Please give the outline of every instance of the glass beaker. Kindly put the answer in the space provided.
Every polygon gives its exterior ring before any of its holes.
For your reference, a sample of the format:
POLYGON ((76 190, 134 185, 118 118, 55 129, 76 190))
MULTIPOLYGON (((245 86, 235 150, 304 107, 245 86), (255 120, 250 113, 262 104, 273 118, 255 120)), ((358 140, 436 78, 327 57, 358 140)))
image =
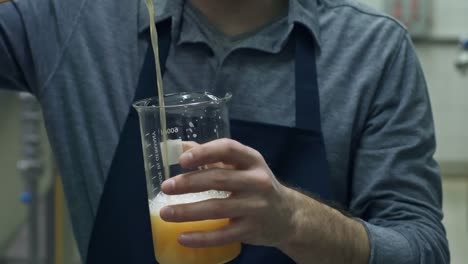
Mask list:
POLYGON ((178 166, 178 159, 182 153, 195 144, 202 144, 220 138, 230 138, 229 116, 227 104, 232 95, 226 94, 223 98, 219 98, 209 93, 199 93, 178 93, 165 96, 165 105, 167 129, 167 162, 169 166, 169 175, 165 175, 163 164, 163 152, 159 102, 157 97, 142 100, 137 102, 133 105, 139 115, 142 142, 151 220, 153 240, 156 258, 160 264, 218 264, 225 263, 235 258, 241 251, 240 242, 224 246, 205 248, 187 248, 178 243, 178 236, 185 232, 214 230, 229 224, 229 219, 213 220, 179 223, 171 223, 163 221, 158 214, 161 208, 168 205, 195 202, 208 199, 228 197, 226 193, 214 190, 202 193, 170 196, 162 193, 159 188, 166 177, 172 177, 188 171, 178 166))

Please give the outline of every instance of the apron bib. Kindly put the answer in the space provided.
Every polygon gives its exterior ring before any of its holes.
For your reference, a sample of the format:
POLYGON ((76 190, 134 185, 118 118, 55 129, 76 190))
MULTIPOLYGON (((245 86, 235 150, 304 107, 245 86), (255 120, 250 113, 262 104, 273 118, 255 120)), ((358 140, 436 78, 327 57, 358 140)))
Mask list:
MULTIPOLYGON (((331 200, 331 187, 324 143, 321 128, 319 96, 315 60, 315 41, 303 26, 296 24, 293 34, 295 46, 296 127, 286 127, 235 120, 231 120, 231 134, 233 139, 256 149, 263 155, 278 179, 290 186, 299 188, 327 200, 331 200)), ((129 105, 130 109, 115 153, 104 188, 93 229, 88 251, 87 264, 119 263, 134 264, 152 264, 157 263, 155 259, 152 238, 142 150, 138 114, 129 105)), ((295 262, 275 248, 243 245, 241 256, 229 263, 238 264, 267 263, 272 264, 287 264, 295 262)), ((151 48, 149 49, 143 67, 133 101, 155 96, 156 85, 154 59, 151 48)), ((171 20, 165 20, 157 24, 160 40, 159 46, 162 69, 163 73, 171 42, 171 20)))

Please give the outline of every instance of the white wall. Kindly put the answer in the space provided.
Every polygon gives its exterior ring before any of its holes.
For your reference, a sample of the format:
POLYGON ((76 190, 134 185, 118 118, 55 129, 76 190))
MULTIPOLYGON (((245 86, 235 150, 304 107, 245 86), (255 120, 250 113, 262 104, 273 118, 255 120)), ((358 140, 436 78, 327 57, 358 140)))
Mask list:
MULTIPOLYGON (((430 36, 437 38, 458 38, 462 35, 468 35, 468 0, 433 0, 433 22, 432 27, 430 30, 430 36)), ((390 1, 388 0, 358 0, 368 4, 380 10, 384 10, 385 1, 390 1)))
POLYGON ((432 32, 432 36, 442 38, 458 37, 462 35, 468 36, 468 0, 434 0, 434 22, 432 32))
POLYGON ((438 160, 445 162, 468 162, 468 75, 464 75, 457 71, 454 66, 454 62, 458 52, 458 46, 451 45, 416 44, 417 51, 425 72, 431 98, 437 132, 438 148, 436 156, 438 160))
POLYGON ((384 6, 384 0, 358 0, 361 2, 366 3, 378 9, 379 10, 383 10, 384 6))

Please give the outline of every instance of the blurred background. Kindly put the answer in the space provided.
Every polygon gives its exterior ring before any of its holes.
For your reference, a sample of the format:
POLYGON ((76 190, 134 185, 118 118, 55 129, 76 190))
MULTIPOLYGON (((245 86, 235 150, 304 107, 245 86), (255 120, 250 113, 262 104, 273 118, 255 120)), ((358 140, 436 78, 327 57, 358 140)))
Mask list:
MULTIPOLYGON (((468 22, 468 0, 361 0, 364 2, 397 18, 407 26, 412 35, 428 81, 437 132, 438 148, 436 158, 440 163, 443 175, 445 224, 448 232, 453 264, 464 264, 468 258, 468 120, 468 22)), ((59 176, 56 171, 38 110, 31 98, 24 94, 0 91, 0 168, 0 264, 26 263, 69 264, 81 263, 79 259, 71 230, 59 176)))

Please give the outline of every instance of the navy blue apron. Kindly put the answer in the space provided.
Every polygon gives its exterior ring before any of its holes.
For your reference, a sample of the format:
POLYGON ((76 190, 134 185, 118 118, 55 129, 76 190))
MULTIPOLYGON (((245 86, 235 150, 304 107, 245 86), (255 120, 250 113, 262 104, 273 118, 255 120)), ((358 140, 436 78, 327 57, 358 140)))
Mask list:
MULTIPOLYGON (((232 138, 252 147, 261 152, 277 177, 286 184, 316 195, 325 200, 331 200, 331 188, 323 136, 321 130, 319 97, 315 61, 315 41, 309 32, 301 25, 296 24, 292 40, 295 42, 296 127, 286 127, 235 120, 231 120, 231 132, 232 138)), ((106 182, 96 217, 88 250, 87 264, 121 263, 150 264, 157 263, 154 256, 149 213, 138 117, 137 112, 130 109, 106 182)), ((267 263, 272 264, 287 264, 295 262, 275 248, 243 245, 242 254, 230 263, 239 264, 267 263)), ((150 49, 146 57, 138 86, 133 101, 155 96, 154 59, 150 49)), ((170 19, 157 24, 160 37, 160 53, 162 68, 168 56, 170 44, 170 19)))

